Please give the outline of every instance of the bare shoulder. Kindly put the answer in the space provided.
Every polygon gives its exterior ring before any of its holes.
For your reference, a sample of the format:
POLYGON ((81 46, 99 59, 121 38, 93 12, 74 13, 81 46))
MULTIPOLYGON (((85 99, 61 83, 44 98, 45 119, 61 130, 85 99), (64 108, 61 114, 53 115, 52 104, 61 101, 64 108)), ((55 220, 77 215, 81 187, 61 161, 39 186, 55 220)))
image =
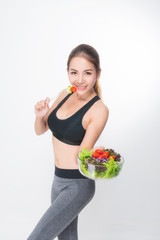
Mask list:
POLYGON ((108 107, 104 104, 102 100, 100 100, 95 103, 97 104, 94 104, 94 105, 92 113, 92 118, 95 119, 99 119, 98 115, 99 116, 103 116, 104 117, 102 118, 107 120, 108 119, 109 111, 108 107))
POLYGON ((109 110, 107 106, 100 100, 99 102, 98 100, 99 104, 99 111, 101 111, 107 114, 109 113, 109 110))
POLYGON ((68 93, 64 88, 60 93, 56 100, 56 101, 59 105, 59 102, 63 100, 63 98, 65 98, 68 94, 68 93))

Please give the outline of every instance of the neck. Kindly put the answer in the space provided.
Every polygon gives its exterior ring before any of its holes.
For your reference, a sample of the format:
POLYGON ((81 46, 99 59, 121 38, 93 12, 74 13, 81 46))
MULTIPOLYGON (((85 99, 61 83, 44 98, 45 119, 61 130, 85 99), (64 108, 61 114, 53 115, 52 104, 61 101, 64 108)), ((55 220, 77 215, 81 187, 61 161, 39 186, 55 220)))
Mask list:
POLYGON ((74 93, 76 100, 81 101, 86 101, 96 94, 94 90, 92 88, 90 91, 82 95, 80 95, 76 92, 74 93))

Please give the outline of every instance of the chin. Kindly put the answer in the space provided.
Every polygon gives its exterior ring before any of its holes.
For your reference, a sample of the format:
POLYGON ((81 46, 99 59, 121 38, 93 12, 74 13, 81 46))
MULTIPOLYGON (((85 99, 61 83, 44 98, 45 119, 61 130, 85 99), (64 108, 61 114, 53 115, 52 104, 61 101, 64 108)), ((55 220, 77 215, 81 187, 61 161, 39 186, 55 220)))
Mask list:
POLYGON ((87 93, 89 91, 87 89, 83 90, 78 90, 77 88, 77 92, 79 95, 83 95, 87 93))

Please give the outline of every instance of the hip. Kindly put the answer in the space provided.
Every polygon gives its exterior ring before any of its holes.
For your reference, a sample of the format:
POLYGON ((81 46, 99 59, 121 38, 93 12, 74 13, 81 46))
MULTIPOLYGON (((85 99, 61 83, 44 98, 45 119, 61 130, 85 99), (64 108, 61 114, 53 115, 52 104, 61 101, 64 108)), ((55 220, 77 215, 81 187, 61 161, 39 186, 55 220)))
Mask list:
POLYGON ((52 187, 52 191, 56 196, 65 191, 68 196, 68 193, 76 195, 76 197, 84 199, 92 199, 95 193, 95 180, 90 179, 85 177, 80 173, 78 169, 60 169, 55 166, 55 172, 52 187))
POLYGON ((80 172, 78 168, 74 169, 68 169, 60 168, 55 165, 55 172, 54 172, 57 177, 69 179, 88 179, 87 177, 83 176, 80 172))

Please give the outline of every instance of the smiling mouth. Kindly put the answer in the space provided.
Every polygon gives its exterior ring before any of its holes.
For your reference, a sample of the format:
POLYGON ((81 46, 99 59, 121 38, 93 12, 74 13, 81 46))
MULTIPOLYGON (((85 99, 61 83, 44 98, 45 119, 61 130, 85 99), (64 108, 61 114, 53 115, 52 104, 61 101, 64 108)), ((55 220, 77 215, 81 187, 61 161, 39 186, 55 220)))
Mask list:
POLYGON ((88 86, 77 86, 77 89, 82 90, 83 90, 88 86))

